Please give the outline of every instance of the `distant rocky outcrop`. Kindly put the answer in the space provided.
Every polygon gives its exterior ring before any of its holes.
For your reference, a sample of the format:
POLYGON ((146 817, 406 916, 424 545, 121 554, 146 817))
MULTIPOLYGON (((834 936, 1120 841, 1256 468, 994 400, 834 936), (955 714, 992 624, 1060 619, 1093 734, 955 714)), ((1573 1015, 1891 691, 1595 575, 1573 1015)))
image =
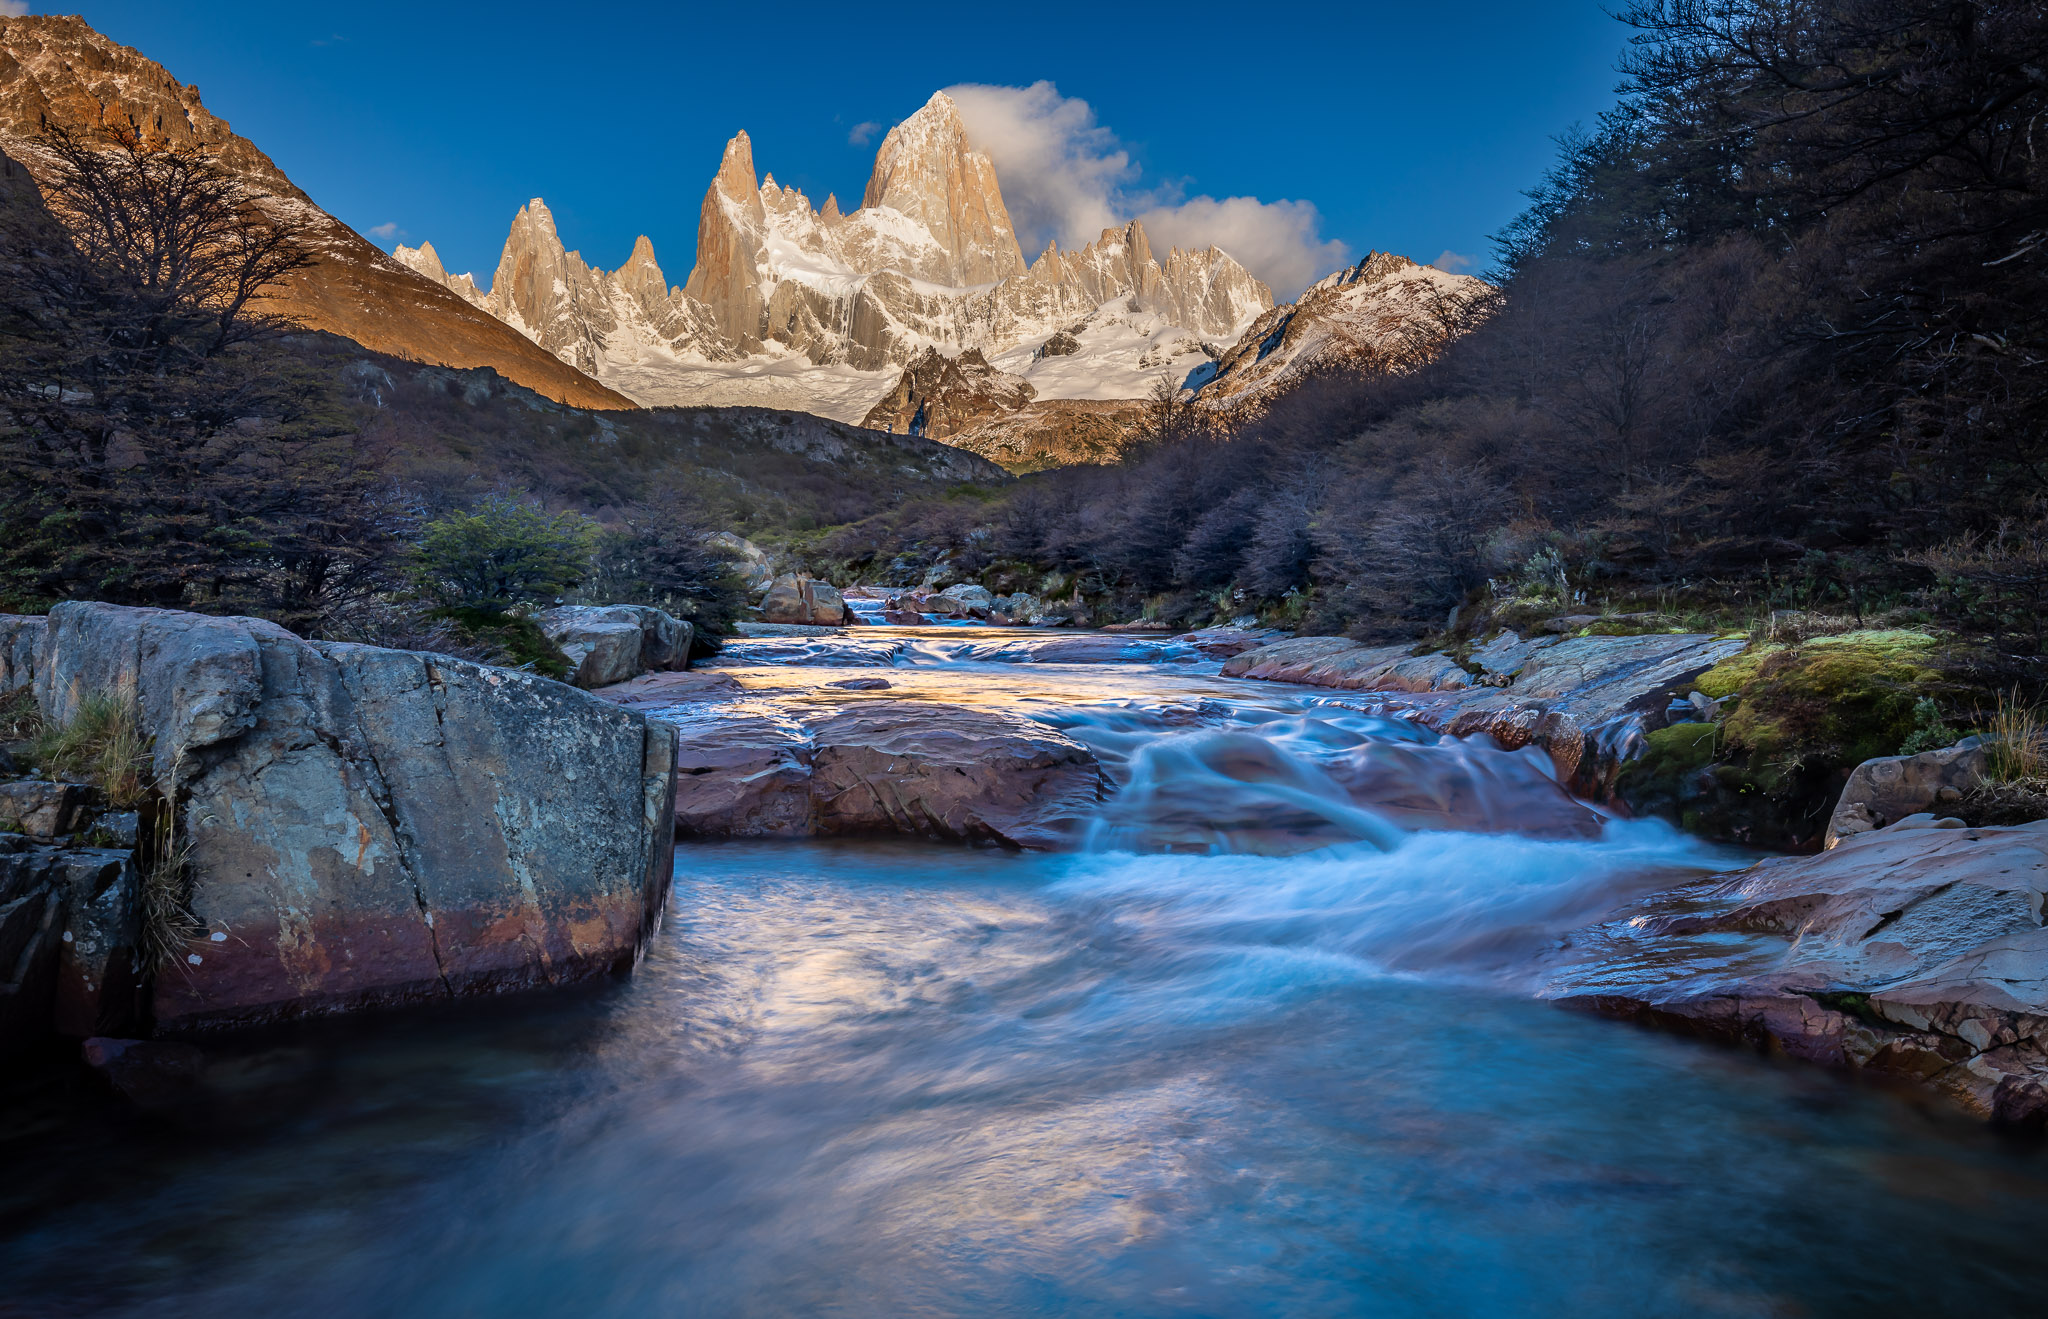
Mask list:
POLYGON ((842 594, 829 583, 793 574, 775 577, 765 590, 760 606, 763 621, 776 624, 792 624, 837 627, 848 621, 848 611, 842 594))
MULTIPOLYGON (((191 1031, 580 980, 630 966, 663 909, 671 871, 674 735, 669 727, 549 680, 441 656, 302 640, 264 621, 68 602, 42 620, 0 619, 12 654, 33 634, 32 687, 43 719, 61 725, 98 695, 133 700, 159 802, 150 883, 173 886, 193 924, 171 934, 188 949, 178 961, 135 971, 153 982, 148 1011, 162 1029, 191 1031)), ((89 945, 93 955, 141 946, 132 854, 20 860, 0 857, 0 886, 38 891, 51 951, 28 956, 58 966, 89 945)), ((107 1004, 59 999, 57 1020, 74 1033, 109 1034, 107 1004)), ((104 959, 76 973, 102 987, 119 983, 104 959)))
POLYGON ((977 348, 951 359, 932 348, 909 364, 897 384, 867 415, 861 424, 870 428, 944 440, 983 422, 1011 413, 1029 403, 1037 391, 1021 378, 995 369, 977 348))
POLYGON ((437 365, 492 368, 552 399, 583 407, 624 408, 633 404, 466 300, 448 279, 422 278, 317 207, 261 150, 204 107, 197 88, 179 83, 162 66, 100 34, 76 16, 0 17, 0 151, 35 172, 46 168, 49 159, 33 139, 49 124, 88 134, 110 129, 137 134, 145 144, 210 149, 281 218, 307 224, 318 264, 290 276, 264 304, 316 330, 332 331, 376 351, 437 365))

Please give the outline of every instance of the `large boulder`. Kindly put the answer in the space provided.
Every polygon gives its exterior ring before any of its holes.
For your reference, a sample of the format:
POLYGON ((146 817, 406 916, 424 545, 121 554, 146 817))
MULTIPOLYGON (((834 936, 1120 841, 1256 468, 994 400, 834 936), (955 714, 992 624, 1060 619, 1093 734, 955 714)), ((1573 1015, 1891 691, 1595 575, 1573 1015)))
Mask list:
POLYGON ((845 623, 847 610, 841 593, 828 583, 791 574, 774 578, 760 604, 763 621, 770 623, 836 626, 845 623))
POLYGON ((720 532, 707 537, 706 544, 727 551, 734 559, 734 571, 748 590, 757 591, 767 586, 774 579, 775 574, 768 554, 748 539, 731 532, 720 532))
POLYGON ((588 690, 626 681, 644 672, 687 669, 694 626, 657 608, 635 605, 559 606, 541 614, 541 629, 572 663, 571 683, 588 690))
POLYGON ((172 834, 190 881, 189 909, 204 929, 181 965, 156 976, 154 1012, 160 1027, 191 1030, 582 979, 630 965, 665 901, 672 855, 673 730, 550 680, 435 655, 305 641, 263 621, 71 602, 53 609, 35 683, 44 717, 61 721, 96 692, 133 692, 158 781, 175 803, 172 834))
POLYGON ((1846 837, 1876 829, 1915 814, 1937 810, 1962 797, 1985 780, 1990 758, 1979 739, 1973 738, 1952 747, 1910 755, 1883 757, 1862 762, 1851 772, 1830 819, 1824 841, 1825 848, 1834 848, 1846 837))
POLYGON ((635 622, 597 618, 559 618, 550 614, 542 619, 543 630, 571 665, 567 680, 574 686, 587 689, 609 686, 636 677, 645 671, 641 658, 642 632, 635 622))
POLYGON ((2048 898, 2048 821, 2015 828, 1968 828, 1924 814, 1851 837, 1819 855, 1767 860, 1735 875, 1705 879, 1647 899, 1569 940, 1548 990, 1551 997, 1599 1011, 1776 1050, 1804 1059, 1932 1085, 1980 1117, 2035 1126, 2048 1119, 2048 934, 2040 915, 2048 898))

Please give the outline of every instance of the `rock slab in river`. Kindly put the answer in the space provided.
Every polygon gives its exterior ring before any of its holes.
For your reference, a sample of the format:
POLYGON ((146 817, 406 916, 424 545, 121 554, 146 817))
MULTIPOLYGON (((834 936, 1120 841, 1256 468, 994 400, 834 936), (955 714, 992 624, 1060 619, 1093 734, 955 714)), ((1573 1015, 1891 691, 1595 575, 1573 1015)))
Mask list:
POLYGON ((1102 795, 1101 771, 1089 749, 1061 733, 1005 712, 919 701, 874 701, 841 710, 791 711, 784 718, 715 712, 685 722, 679 743, 675 819, 680 836, 741 837, 890 833, 1029 848, 1055 847, 1093 808, 1102 795))
POLYGON ((1476 676, 1447 654, 1411 655, 1408 646, 1371 647, 1341 637, 1293 638, 1240 653, 1224 663, 1223 675, 1421 698, 1409 708, 1418 720, 1458 737, 1486 733, 1507 750, 1534 744, 1550 754, 1570 788, 1588 797, 1607 797, 1622 763, 1640 752, 1643 731, 1659 725, 1670 694, 1710 667, 1745 648, 1746 641, 1703 634, 1580 637, 1525 642, 1507 633, 1472 653, 1476 676))
POLYGON ((1717 1038, 1780 1050, 1794 1057, 1929 1084, 1978 1115, 2002 1122, 2040 1126, 2048 1117, 2048 931, 2041 918, 2048 891, 2048 821, 2015 828, 1972 828, 1920 814, 1883 829, 1852 836, 1820 855, 1778 859, 1651 897, 1573 938, 1548 994, 1568 1003, 1717 1038))
POLYGON ((995 842, 1042 849, 1062 842, 1101 797, 1100 774, 1093 755, 1077 741, 1021 718, 984 710, 919 702, 877 702, 858 705, 812 726, 814 744, 812 793, 822 833, 891 832, 970 842, 995 842))

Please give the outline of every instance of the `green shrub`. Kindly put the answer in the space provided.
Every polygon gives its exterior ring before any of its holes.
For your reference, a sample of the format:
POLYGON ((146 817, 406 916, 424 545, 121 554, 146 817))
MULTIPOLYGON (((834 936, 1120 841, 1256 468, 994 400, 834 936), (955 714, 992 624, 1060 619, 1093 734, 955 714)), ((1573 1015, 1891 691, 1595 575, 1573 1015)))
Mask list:
POLYGON ((511 497, 492 497, 467 510, 455 511, 427 524, 413 553, 413 579, 419 590, 445 608, 479 611, 497 618, 523 604, 549 599, 574 588, 589 574, 598 530, 596 523, 572 511, 551 514, 534 501, 511 497))
POLYGON ((1914 705, 1914 730, 1900 746, 1899 754, 1911 755, 1952 746, 1963 737, 1963 733, 1946 722, 1935 699, 1930 696, 1920 698, 1914 705))

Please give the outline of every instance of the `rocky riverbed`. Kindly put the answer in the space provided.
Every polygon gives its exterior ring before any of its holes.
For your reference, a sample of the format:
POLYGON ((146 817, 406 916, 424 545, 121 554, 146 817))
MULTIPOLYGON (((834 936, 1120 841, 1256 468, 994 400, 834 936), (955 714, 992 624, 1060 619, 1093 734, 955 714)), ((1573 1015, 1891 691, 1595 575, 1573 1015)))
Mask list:
MULTIPOLYGON (((863 631, 740 640, 710 669, 653 673, 582 700, 680 730, 674 898, 635 975, 570 992, 204 1038, 189 1081, 140 1124, 80 1080, 44 1070, 1 1092, 0 1270, 30 1313, 399 1315, 695 1312, 945 1316, 1010 1312, 1685 1315, 1955 1309, 2023 1313, 2046 1279, 2029 1229, 2048 1202, 2048 1164, 1967 1119, 1970 1095, 1939 1085, 1892 1093, 1843 1078, 1863 1058, 1997 1065, 2019 1019, 1932 1011, 1974 939, 2025 942, 2028 880, 2000 874, 2034 834, 2017 830, 1945 891, 1942 870, 1987 840, 1901 820, 1819 857, 1756 860, 1576 795, 1542 746, 1445 733, 1418 694, 1227 677, 1207 639, 863 631), (1669 1006, 1741 981, 1746 1020, 1802 1004, 1838 1016, 1839 1067, 1795 1066, 1547 1006, 1597 990, 1669 1006), (1885 896, 1846 904, 1875 870, 1885 896), (1915 855, 1917 870, 1857 859, 1915 855)), ((2026 1122, 2014 1088, 1992 1084, 1990 1117, 2026 1122)), ((2008 975, 1980 957, 1973 994, 2008 975)))

